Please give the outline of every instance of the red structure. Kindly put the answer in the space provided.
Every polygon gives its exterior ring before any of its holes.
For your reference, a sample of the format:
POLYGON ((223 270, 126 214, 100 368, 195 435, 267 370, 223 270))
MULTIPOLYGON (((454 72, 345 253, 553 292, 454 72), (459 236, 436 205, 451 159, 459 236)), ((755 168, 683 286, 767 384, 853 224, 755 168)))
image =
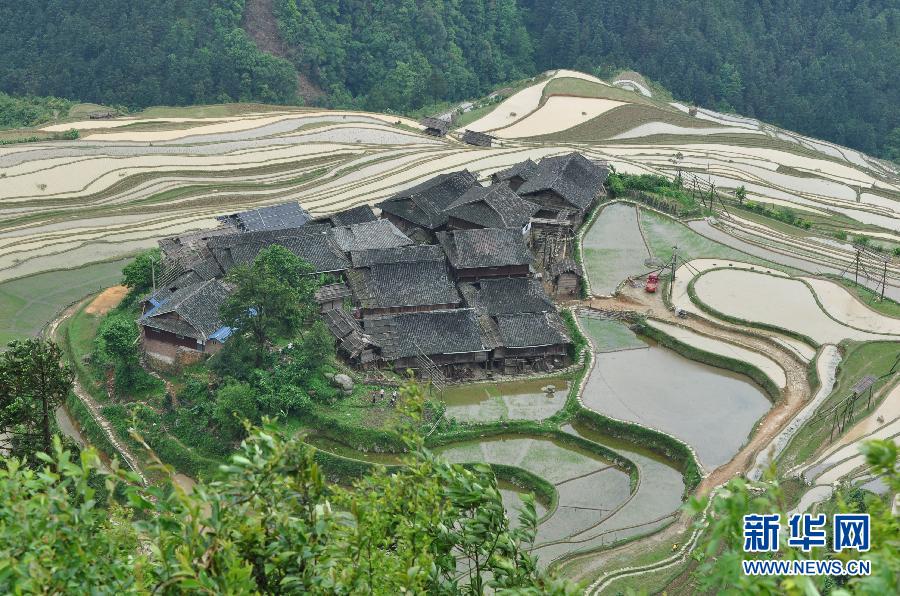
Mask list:
POLYGON ((645 287, 645 291, 649 293, 655 293, 658 287, 659 277, 659 273, 651 273, 648 277, 647 282, 645 287))

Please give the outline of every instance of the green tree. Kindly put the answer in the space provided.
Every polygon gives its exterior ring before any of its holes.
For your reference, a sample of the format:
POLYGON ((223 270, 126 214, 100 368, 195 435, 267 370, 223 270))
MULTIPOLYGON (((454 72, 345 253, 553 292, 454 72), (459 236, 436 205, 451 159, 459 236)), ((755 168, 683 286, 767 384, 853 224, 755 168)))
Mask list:
POLYGON ((238 440, 244 438, 245 432, 243 421, 247 420, 253 423, 259 423, 259 409, 256 397, 256 391, 250 384, 235 382, 231 382, 218 389, 212 418, 221 432, 233 440, 238 440))
POLYGON ((319 282, 312 274, 314 270, 310 265, 280 245, 273 245, 262 250, 251 265, 234 267, 228 274, 227 281, 234 285, 235 289, 220 309, 223 321, 238 330, 231 341, 248 341, 253 345, 256 368, 262 368, 268 346, 275 340, 291 338, 300 333, 316 311, 313 296, 319 282))
MULTIPOLYGON (((872 575, 850 579, 827 577, 785 577, 744 575, 741 563, 742 559, 768 557, 770 553, 743 553, 743 516, 750 514, 780 514, 783 524, 787 519, 784 493, 772 470, 765 481, 751 482, 741 479, 734 479, 712 498, 708 514, 709 524, 694 555, 700 563, 693 577, 703 592, 727 594, 759 594, 780 593, 816 595, 831 590, 832 594, 880 594, 895 593, 900 577, 900 519, 892 513, 892 504, 900 489, 900 475, 897 468, 898 446, 891 440, 867 441, 862 448, 872 475, 883 479, 889 489, 885 498, 871 493, 860 495, 858 490, 842 487, 834 501, 826 506, 837 512, 870 513, 872 549, 864 554, 847 551, 829 556, 846 561, 852 558, 863 558, 871 561, 872 575), (837 583, 842 590, 834 589, 837 583)), ((780 550, 773 556, 780 559, 797 560, 825 558, 821 550, 808 553, 789 546, 782 539, 780 550)), ((706 510, 708 502, 694 499, 690 507, 696 514, 706 510)))
POLYGON ((101 322, 95 341, 95 353, 98 363, 109 362, 115 365, 116 383, 117 390, 125 391, 139 388, 143 379, 146 374, 141 367, 138 343, 140 333, 135 322, 129 315, 122 313, 111 313, 101 322))
POLYGON ((743 82, 739 71, 733 64, 725 62, 720 68, 718 75, 719 94, 730 106, 737 105, 741 105, 741 95, 743 91, 743 82))
POLYGON ((54 425, 53 418, 56 409, 65 399, 72 387, 73 373, 67 365, 61 363, 62 351, 53 341, 40 339, 9 342, 6 351, 0 354, 0 426, 10 437, 9 444, 3 447, 14 455, 30 458, 34 452, 41 450, 47 452, 51 449, 51 432, 54 425))
POLYGON ((735 196, 738 201, 739 205, 743 206, 745 199, 746 201, 747 194, 745 186, 741 184, 735 191, 735 196))
POLYGON ((147 292, 153 288, 154 277, 157 281, 161 275, 161 253, 159 249, 151 249, 140 254, 131 262, 123 268, 123 285, 129 288, 131 295, 135 296, 147 292))

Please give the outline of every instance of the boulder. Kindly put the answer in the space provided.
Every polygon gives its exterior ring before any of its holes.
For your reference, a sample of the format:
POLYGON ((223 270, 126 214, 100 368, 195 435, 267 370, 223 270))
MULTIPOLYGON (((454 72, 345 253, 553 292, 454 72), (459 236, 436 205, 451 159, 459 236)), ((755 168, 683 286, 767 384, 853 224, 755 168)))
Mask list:
POLYGON ((334 385, 339 388, 345 393, 348 394, 352 393, 354 386, 354 381, 347 375, 342 373, 340 374, 336 374, 331 380, 334 385))

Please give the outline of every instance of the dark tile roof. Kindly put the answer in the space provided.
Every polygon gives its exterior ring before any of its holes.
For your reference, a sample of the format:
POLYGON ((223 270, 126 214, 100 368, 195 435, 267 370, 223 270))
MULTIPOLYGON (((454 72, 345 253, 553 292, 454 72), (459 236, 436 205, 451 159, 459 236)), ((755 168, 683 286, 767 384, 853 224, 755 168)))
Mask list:
POLYGON ((522 228, 529 223, 532 216, 539 210, 538 206, 521 198, 504 183, 499 183, 488 187, 474 186, 447 208, 446 214, 451 217, 484 227, 497 228, 522 228))
POLYGON ((490 147, 494 138, 492 135, 483 132, 473 131, 466 129, 461 138, 462 141, 468 144, 480 146, 490 147))
POLYGON ((281 204, 274 205, 218 217, 219 221, 233 226, 240 231, 249 232, 299 227, 310 221, 311 215, 296 202, 289 202, 281 204))
POLYGON ((420 123, 427 128, 435 129, 442 135, 446 134, 450 127, 451 123, 447 120, 431 117, 425 117, 420 120, 420 123))
POLYGON ((223 226, 219 228, 191 232, 177 236, 160 239, 158 243, 165 259, 176 259, 180 261, 189 262, 203 257, 203 253, 210 237, 234 234, 235 229, 223 226))
POLYGON ((186 337, 192 337, 204 342, 215 332, 223 327, 219 311, 229 293, 225 285, 220 280, 211 280, 182 288, 169 295, 142 316, 139 322, 144 326, 173 332, 186 337), (164 316, 172 313, 177 314, 182 321, 164 316))
POLYGON ((327 311, 322 315, 325 322, 331 332, 337 339, 341 339, 354 332, 362 333, 362 328, 359 322, 355 319, 346 311, 342 309, 334 309, 336 310, 327 311))
POLYGON ((409 313, 368 318, 363 321, 365 329, 382 348, 382 356, 388 360, 416 356, 422 353, 428 355, 481 352, 486 350, 476 312, 472 309, 454 309, 414 313, 409 313))
POLYGON ((466 170, 436 176, 401 192, 376 205, 384 212, 415 224, 428 230, 435 230, 446 224, 447 216, 443 211, 472 187, 477 184, 476 177, 466 170))
POLYGON ((314 297, 318 303, 322 303, 337 300, 351 296, 351 292, 348 286, 343 283, 336 283, 322 286, 315 292, 314 297))
POLYGON ((347 226, 355 224, 374 221, 378 219, 371 207, 367 204, 364 204, 332 214, 329 218, 332 223, 335 227, 347 226))
POLYGON ((273 230, 265 230, 243 233, 236 233, 208 238, 207 245, 210 250, 233 247, 237 245, 254 243, 273 244, 280 239, 304 235, 326 234, 330 227, 329 225, 320 223, 311 223, 300 227, 288 228, 273 230))
POLYGON ((527 278, 492 278, 481 280, 476 283, 466 283, 460 285, 460 289, 468 305, 490 315, 521 313, 550 312, 555 310, 552 302, 546 294, 542 285, 539 281, 527 278))
POLYGON ((603 184, 608 174, 606 169, 588 160, 578 152, 562 156, 545 158, 541 160, 535 173, 529 177, 517 191, 519 195, 527 198, 530 195, 550 191, 554 192, 574 207, 580 210, 588 208, 595 197, 603 191, 603 184))
POLYGON ((459 230, 439 233, 438 238, 452 266, 457 270, 474 268, 524 265, 532 263, 532 257, 527 248, 522 234, 519 230, 490 228, 483 229, 459 230))
POLYGON ((263 231, 211 238, 208 245, 216 260, 224 271, 230 270, 234 265, 250 264, 263 249, 274 244, 283 246, 312 265, 316 273, 340 271, 349 268, 349 261, 334 242, 329 233, 330 227, 324 224, 309 224, 300 228, 271 231, 263 231))
POLYGON ((524 161, 516 164, 507 169, 496 172, 491 177, 496 181, 507 181, 515 177, 518 177, 526 180, 538 170, 538 164, 529 158, 524 161))
POLYGON ((374 340, 362 330, 360 323, 344 310, 337 309, 325 312, 323 317, 327 326, 336 339, 338 349, 355 359, 366 349, 376 344, 374 340))
POLYGON ((496 317, 500 337, 505 347, 512 348, 536 347, 561 344, 571 342, 564 323, 557 313, 553 312, 539 313, 503 314, 496 317))
POLYGON ((458 304, 461 300, 455 285, 451 278, 445 261, 407 262, 375 264, 368 268, 352 269, 346 273, 354 296, 363 308, 380 308, 426 306, 449 304, 458 304))
POLYGON ((391 222, 385 219, 333 228, 329 232, 340 250, 347 252, 381 248, 391 248, 413 244, 411 240, 391 222))
POLYGON ((377 264, 409 262, 438 261, 445 261, 445 256, 441 247, 434 245, 411 245, 403 247, 357 251, 351 253, 351 259, 354 267, 367 267, 377 264))
POLYGON ((573 258, 568 258, 552 264, 549 268, 548 272, 551 277, 556 277, 564 273, 573 273, 579 276, 583 276, 583 269, 573 258))

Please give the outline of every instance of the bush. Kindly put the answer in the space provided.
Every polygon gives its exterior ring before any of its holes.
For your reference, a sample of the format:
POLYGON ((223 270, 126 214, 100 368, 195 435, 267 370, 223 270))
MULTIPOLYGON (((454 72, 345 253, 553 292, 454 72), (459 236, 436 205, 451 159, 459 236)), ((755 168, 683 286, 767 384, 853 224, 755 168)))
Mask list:
POLYGON ((233 441, 243 439, 246 434, 243 421, 248 420, 254 424, 260 422, 259 408, 253 387, 245 383, 232 382, 225 385, 217 391, 212 419, 225 438, 233 441))

